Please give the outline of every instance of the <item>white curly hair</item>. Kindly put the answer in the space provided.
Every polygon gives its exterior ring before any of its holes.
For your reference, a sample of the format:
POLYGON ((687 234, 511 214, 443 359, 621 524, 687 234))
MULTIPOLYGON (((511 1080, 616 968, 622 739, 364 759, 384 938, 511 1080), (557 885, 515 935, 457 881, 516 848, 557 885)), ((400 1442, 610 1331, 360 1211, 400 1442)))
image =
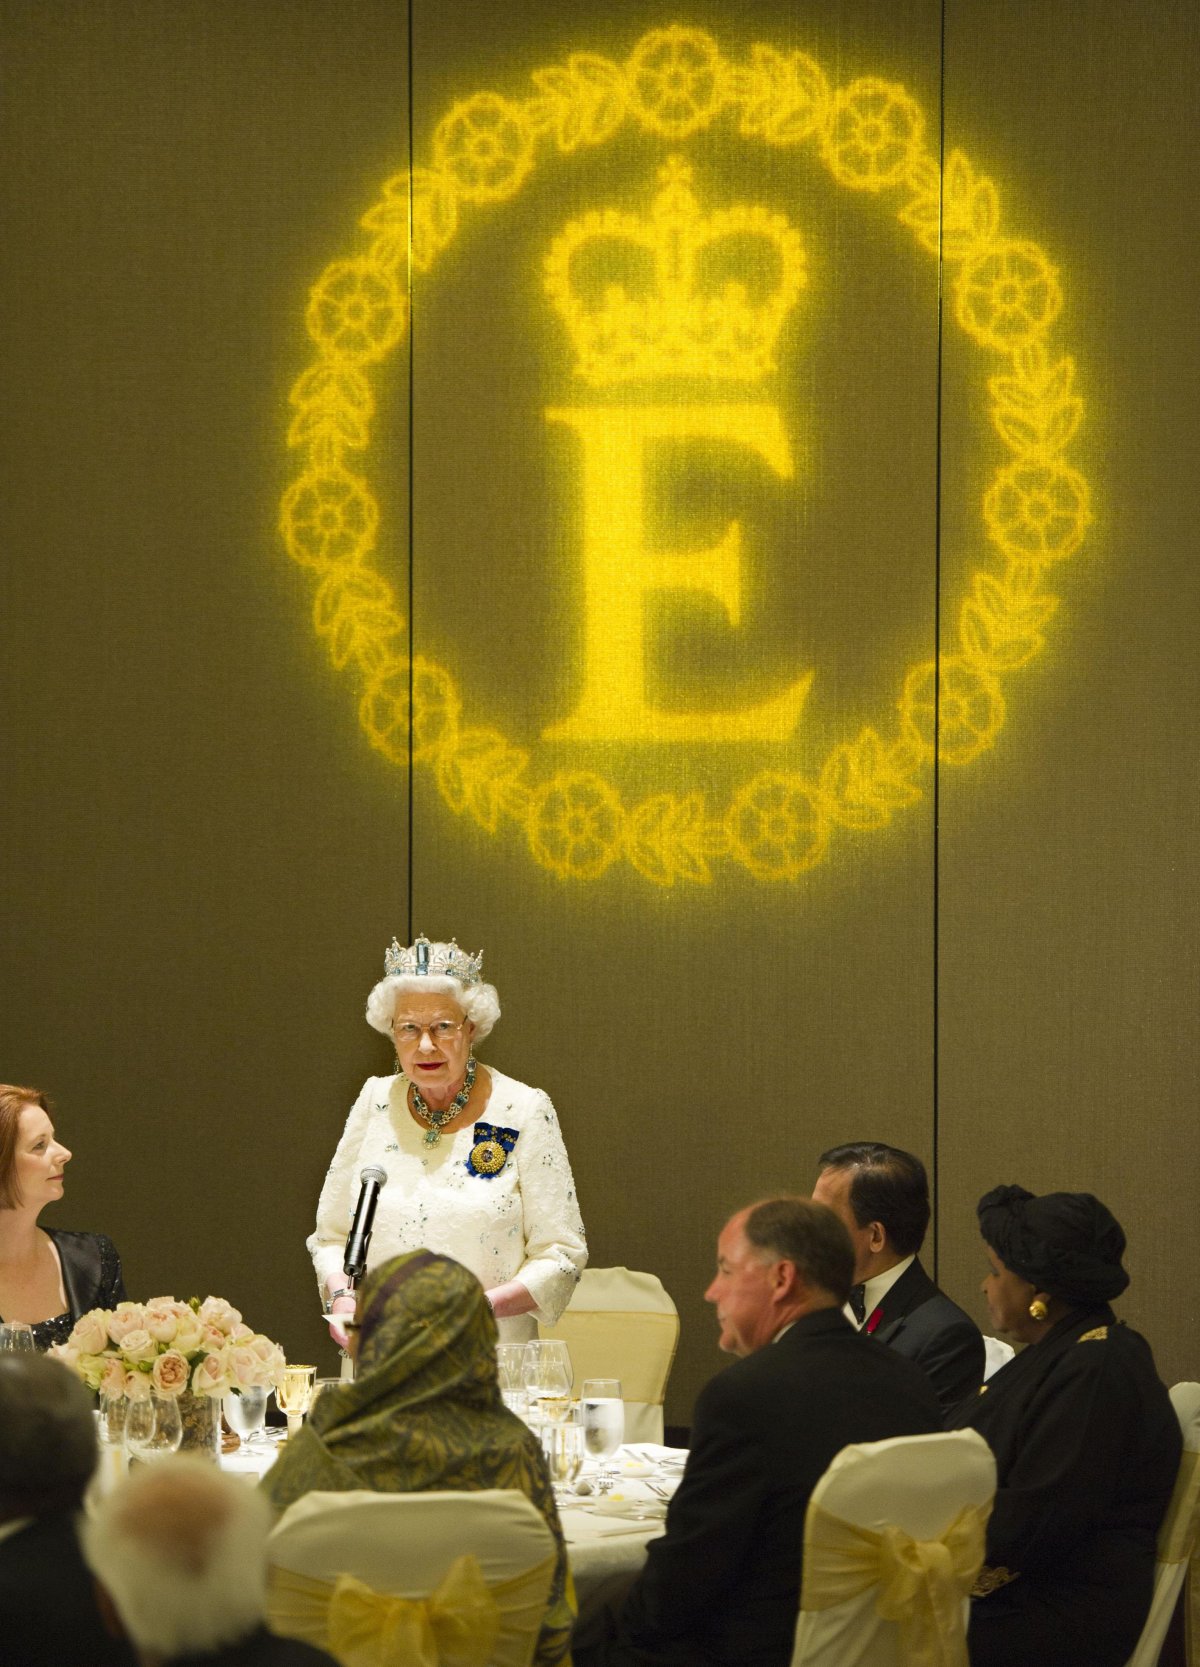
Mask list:
MULTIPOLYGON (((368 996, 365 1016, 369 1025, 389 1038, 398 999, 405 992, 448 993, 475 1028, 473 1043, 478 1044, 487 1037, 500 1017, 501 1011, 497 991, 493 985, 483 982, 466 986, 458 979, 445 975, 428 975, 403 973, 387 975, 375 985, 368 996)), ((449 953, 451 945, 431 942, 430 949, 434 960, 449 953)))

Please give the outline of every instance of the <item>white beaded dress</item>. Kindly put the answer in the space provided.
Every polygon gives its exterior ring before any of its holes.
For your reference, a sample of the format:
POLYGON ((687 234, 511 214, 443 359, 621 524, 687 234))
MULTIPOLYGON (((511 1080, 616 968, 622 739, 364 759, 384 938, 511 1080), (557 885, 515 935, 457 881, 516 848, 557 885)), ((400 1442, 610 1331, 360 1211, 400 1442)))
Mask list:
POLYGON ((368 1078, 350 1113, 320 1195, 315 1231, 307 1241, 322 1295, 331 1276, 341 1274, 344 1250, 364 1165, 380 1165, 389 1176, 379 1198, 369 1253, 371 1267, 399 1253, 425 1248, 450 1256, 473 1272, 487 1290, 515 1279, 524 1284, 536 1301, 533 1313, 499 1321, 501 1341, 519 1341, 535 1335, 535 1319, 552 1325, 566 1306, 587 1261, 587 1248, 570 1165, 554 1108, 546 1094, 488 1067, 492 1092, 479 1122, 516 1134, 503 1169, 493 1176, 472 1174, 467 1163, 478 1136, 471 1124, 429 1146, 407 1107, 408 1079, 401 1075, 368 1078))

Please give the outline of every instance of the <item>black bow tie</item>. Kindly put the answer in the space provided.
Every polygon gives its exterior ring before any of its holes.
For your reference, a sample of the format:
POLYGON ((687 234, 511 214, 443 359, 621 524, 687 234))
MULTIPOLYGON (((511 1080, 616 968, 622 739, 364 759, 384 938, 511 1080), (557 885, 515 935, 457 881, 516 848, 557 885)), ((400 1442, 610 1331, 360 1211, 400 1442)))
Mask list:
POLYGON ((860 1328, 865 1322, 866 1317, 865 1300, 865 1284, 856 1284, 851 1288, 848 1298, 848 1303, 860 1328))

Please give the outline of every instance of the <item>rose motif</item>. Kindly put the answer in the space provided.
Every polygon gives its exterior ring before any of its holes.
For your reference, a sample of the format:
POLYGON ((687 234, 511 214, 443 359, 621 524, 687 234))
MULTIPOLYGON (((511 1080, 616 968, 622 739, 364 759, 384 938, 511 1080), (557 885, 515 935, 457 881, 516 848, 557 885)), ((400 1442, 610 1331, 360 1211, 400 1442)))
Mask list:
POLYGON ((900 703, 901 718, 912 739, 928 757, 932 757, 936 738, 940 760, 950 764, 967 763, 993 744, 1004 719, 1004 704, 997 682, 958 656, 942 659, 939 680, 936 661, 913 668, 906 679, 900 703))
POLYGON ((919 107, 901 86, 875 78, 859 78, 837 93, 823 145, 823 156, 836 180, 850 188, 875 191, 900 183, 919 149, 925 121, 919 107))
POLYGON ((186 1357, 177 1350, 169 1349, 156 1359, 150 1376, 153 1389, 160 1394, 174 1397, 184 1393, 188 1386, 190 1369, 186 1357))
POLYGON ((469 202, 497 201, 517 191, 533 164, 534 136, 525 112, 499 95, 483 92, 455 105, 434 131, 433 147, 435 168, 451 177, 460 195, 469 202))
MULTIPOLYGON (((439 667, 418 658, 412 667, 412 755, 414 762, 428 760, 457 730, 461 704, 452 679, 439 667)), ((377 674, 364 695, 360 707, 361 720, 375 746, 387 756, 396 760, 409 757, 409 669, 407 661, 394 661, 377 674)))
POLYGON ((645 127, 669 137, 684 137, 709 124, 720 108, 720 57, 715 41, 703 31, 676 26, 650 31, 637 45, 626 67, 630 107, 645 127))
POLYGON ((104 1310, 94 1309, 83 1315, 74 1325, 67 1342, 79 1353, 98 1354, 107 1349, 109 1344, 108 1317, 104 1310))
POLYGON ((305 321, 310 336, 326 354, 359 365, 383 358, 400 339, 406 324, 405 300, 388 272, 366 260, 344 260, 328 265, 312 291, 305 321))
POLYGON ((1006 554, 1017 559, 1049 561, 1067 558, 1078 548, 1091 521, 1087 483, 1076 471, 1060 463, 1035 464, 1017 461, 1001 471, 987 493, 984 502, 984 517, 991 537, 1006 554))
POLYGON ((537 860, 562 877, 594 878, 604 872, 620 853, 625 817, 624 807, 614 789, 600 777, 587 772, 568 772, 549 778, 535 793, 529 816, 528 832, 530 847, 537 860))
POLYGON ((829 828, 815 790, 799 776, 764 771, 745 785, 734 798, 725 822, 732 855, 757 878, 770 880, 791 879, 820 860, 828 840, 829 828))
POLYGON ((378 517, 377 502, 361 481, 340 467, 321 472, 315 471, 299 477, 286 492, 281 509, 281 528, 290 554, 296 562, 321 570, 355 563, 373 547, 378 517))
POLYGON ((963 329, 982 344, 1005 353, 1015 351, 1046 330, 1058 315, 1062 304, 1062 294, 1055 269, 1036 245, 1010 240, 965 262, 954 289, 956 318, 963 329))

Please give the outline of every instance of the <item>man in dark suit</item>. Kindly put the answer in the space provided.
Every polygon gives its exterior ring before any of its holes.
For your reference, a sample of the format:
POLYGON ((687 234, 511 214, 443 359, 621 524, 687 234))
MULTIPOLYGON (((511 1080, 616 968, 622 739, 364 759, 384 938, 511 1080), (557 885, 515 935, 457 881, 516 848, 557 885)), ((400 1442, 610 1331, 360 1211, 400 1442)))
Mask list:
MULTIPOLYGON (((851 1283, 854 1255, 845 1230, 830 1211, 807 1200, 775 1198, 734 1215, 718 1238, 717 1274, 705 1295, 716 1307, 722 1349, 740 1358, 705 1387, 694 1407, 692 1445, 681 1483, 669 1507, 665 1536, 650 1543, 645 1569, 631 1590, 617 1622, 617 1635, 597 1656, 612 1664, 735 1667, 788 1667, 798 1614, 805 1513, 813 1487, 843 1446, 940 1429, 937 1402, 923 1374, 908 1362, 858 1336, 841 1311, 851 1283)), ((589 1658, 576 1652, 577 1667, 589 1658)))
POLYGON ((77 1516, 98 1457, 91 1396, 67 1366, 40 1354, 0 1353, 0 1658, 7 1667, 59 1667, 68 1662, 88 1663, 88 1667, 134 1667, 135 1657, 127 1645, 112 1640, 105 1629, 97 1605, 94 1583, 82 1557, 76 1533, 77 1516))
POLYGON ((918 1364, 928 1375, 946 1412, 977 1393, 983 1380, 985 1354, 982 1336, 976 1323, 944 1294, 927 1275, 918 1257, 930 1218, 929 1188, 924 1164, 914 1155, 881 1143, 863 1142, 837 1146, 821 1156, 813 1198, 834 1210, 849 1231, 855 1254, 855 1287, 850 1296, 856 1324, 867 1334, 918 1364))

